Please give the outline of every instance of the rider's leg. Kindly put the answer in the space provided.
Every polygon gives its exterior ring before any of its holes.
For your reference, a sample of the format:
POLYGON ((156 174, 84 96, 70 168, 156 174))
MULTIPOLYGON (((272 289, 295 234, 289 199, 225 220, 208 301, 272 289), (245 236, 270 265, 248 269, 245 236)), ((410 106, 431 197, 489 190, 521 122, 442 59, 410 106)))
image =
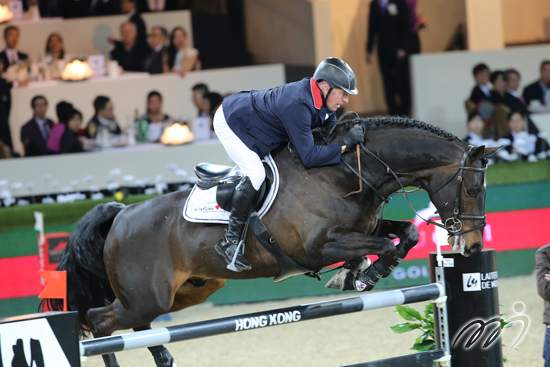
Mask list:
MULTIPOLYGON (((248 148, 232 131, 225 120, 221 105, 214 117, 214 129, 217 135, 229 156, 239 167, 244 174, 243 178, 237 187, 233 196, 232 207, 228 228, 225 235, 216 246, 216 250, 230 263, 236 251, 243 232, 244 226, 254 203, 255 197, 265 178, 265 172, 263 164, 257 154, 248 148)), ((252 267, 246 260, 241 250, 236 259, 235 265, 238 270, 248 270, 252 267)))

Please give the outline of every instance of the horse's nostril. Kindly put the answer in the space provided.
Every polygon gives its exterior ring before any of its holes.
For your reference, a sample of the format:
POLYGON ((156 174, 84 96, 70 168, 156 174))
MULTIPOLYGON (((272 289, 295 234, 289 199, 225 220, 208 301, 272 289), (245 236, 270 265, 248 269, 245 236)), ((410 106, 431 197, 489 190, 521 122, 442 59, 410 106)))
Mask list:
POLYGON ((481 252, 483 245, 479 242, 475 242, 470 248, 470 252, 472 253, 481 252))

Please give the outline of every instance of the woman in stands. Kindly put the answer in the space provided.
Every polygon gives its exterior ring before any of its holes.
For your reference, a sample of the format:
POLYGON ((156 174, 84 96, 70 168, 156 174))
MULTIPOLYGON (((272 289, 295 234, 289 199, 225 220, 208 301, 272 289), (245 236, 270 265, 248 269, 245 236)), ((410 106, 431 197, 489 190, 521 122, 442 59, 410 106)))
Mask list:
POLYGON ((175 72, 183 76, 189 71, 196 70, 199 66, 199 54, 198 50, 189 46, 189 41, 187 37, 187 32, 181 27, 175 27, 170 36, 170 44, 168 48, 168 54, 167 63, 165 67, 165 72, 175 72))
POLYGON ((156 91, 153 91, 148 94, 147 99, 147 110, 145 117, 148 123, 147 136, 148 141, 155 142, 159 140, 166 127, 170 126, 171 120, 169 116, 163 113, 162 108, 162 97, 160 93, 156 91))

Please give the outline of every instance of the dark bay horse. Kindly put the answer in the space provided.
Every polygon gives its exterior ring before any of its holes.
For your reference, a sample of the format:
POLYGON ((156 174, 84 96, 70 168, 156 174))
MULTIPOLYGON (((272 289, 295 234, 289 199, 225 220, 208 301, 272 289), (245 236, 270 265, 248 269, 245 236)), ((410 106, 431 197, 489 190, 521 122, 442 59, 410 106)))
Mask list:
MULTIPOLYGON (((327 128, 314 132, 317 141, 340 141, 354 125, 360 124, 366 127, 364 147, 374 153, 361 155, 362 176, 375 191, 368 187, 360 194, 342 198, 358 188, 358 178, 345 163, 319 168, 305 169, 296 155, 286 145, 271 153, 280 171, 280 191, 275 202, 263 221, 288 255, 300 265, 316 270, 338 262, 356 260, 370 254, 378 255, 379 259, 359 275, 373 284, 382 276, 387 276, 417 242, 418 232, 415 226, 407 221, 380 220, 377 215, 385 199, 403 186, 417 186, 426 190, 444 222, 453 222, 447 228, 459 240, 464 255, 480 251, 483 245, 486 157, 496 150, 482 147, 474 149, 451 134, 428 124, 403 118, 377 118, 348 121, 338 125, 333 131, 327 128), (396 247, 390 238, 400 238, 400 244, 396 247)), ((214 246, 223 234, 225 225, 188 223, 181 214, 188 193, 177 192, 127 206, 117 203, 99 204, 78 222, 57 269, 68 271, 68 309, 78 311, 83 330, 90 330, 95 337, 106 336, 117 330, 132 328, 136 330, 148 329, 156 316, 202 303, 225 284, 225 279, 247 279, 276 276, 280 270, 278 263, 259 243, 251 232, 247 238, 246 257, 252 265, 252 270, 238 273, 227 270, 225 260, 215 252, 214 246)), ((149 348, 158 366, 175 366, 170 353, 162 346, 149 348)), ((357 156, 352 152, 344 155, 342 160, 357 168, 357 156)), ((103 357, 107 366, 119 366, 112 354, 103 357)), ((58 300, 49 300, 51 309, 61 309, 58 300)))

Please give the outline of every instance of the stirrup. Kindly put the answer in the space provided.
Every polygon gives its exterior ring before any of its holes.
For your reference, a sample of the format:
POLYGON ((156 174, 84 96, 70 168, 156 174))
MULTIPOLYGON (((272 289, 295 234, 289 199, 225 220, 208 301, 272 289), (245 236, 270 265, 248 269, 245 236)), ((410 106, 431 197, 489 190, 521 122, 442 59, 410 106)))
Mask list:
POLYGON ((237 258, 240 253, 240 249, 243 248, 243 258, 246 262, 246 259, 244 259, 244 240, 241 240, 238 245, 236 249, 231 262, 227 265, 227 269, 231 270, 235 272, 239 272, 243 270, 248 270, 252 269, 250 265, 241 261, 239 262, 245 267, 243 268, 237 268, 235 265, 237 258))
POLYGON ((223 256, 227 263, 227 269, 237 272, 244 270, 249 270, 252 268, 248 262, 244 257, 244 240, 241 240, 238 245, 232 241, 229 241, 225 235, 215 247, 216 252, 220 255, 223 256), (232 247, 236 247, 232 257, 229 257, 227 250, 232 247), (241 248, 243 248, 243 254, 240 253, 241 248), (241 259, 237 259, 240 255, 241 259))

